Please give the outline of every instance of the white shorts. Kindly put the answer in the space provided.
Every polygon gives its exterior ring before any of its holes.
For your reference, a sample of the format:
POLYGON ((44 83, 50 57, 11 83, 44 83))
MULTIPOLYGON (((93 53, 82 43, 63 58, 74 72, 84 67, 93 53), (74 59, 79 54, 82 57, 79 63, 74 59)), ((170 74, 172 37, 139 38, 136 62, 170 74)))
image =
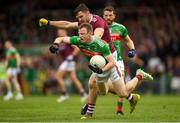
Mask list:
POLYGON ((110 70, 101 74, 94 73, 96 74, 96 82, 99 83, 103 83, 108 81, 108 79, 110 79, 112 83, 113 83, 121 78, 119 77, 121 76, 117 66, 115 67, 114 67, 110 70))
POLYGON ((113 83, 118 80, 119 80, 121 76, 124 76, 124 71, 125 67, 124 69, 124 64, 123 60, 121 60, 117 61, 117 53, 116 50, 113 54, 113 56, 116 62, 116 66, 114 67, 109 71, 105 72, 101 74, 94 73, 96 74, 96 79, 97 83, 103 83, 108 81, 108 79, 110 79, 112 83, 113 83))
POLYGON ((113 53, 113 56, 115 60, 119 71, 120 71, 121 75, 122 76, 126 75, 125 74, 124 70, 125 71, 124 63, 123 60, 118 60, 117 62, 117 52, 115 50, 113 53))
POLYGON ((120 71, 121 76, 125 76, 125 69, 123 60, 118 60, 120 61, 116 61, 117 66, 119 71, 120 71))
POLYGON ((64 60, 60 66, 59 65, 59 70, 68 71, 75 71, 75 67, 76 69, 75 65, 76 65, 75 61, 69 61, 65 60, 65 62, 64 60))
POLYGON ((20 69, 18 68, 8 68, 7 73, 9 75, 13 76, 17 76, 17 75, 20 71, 20 69))

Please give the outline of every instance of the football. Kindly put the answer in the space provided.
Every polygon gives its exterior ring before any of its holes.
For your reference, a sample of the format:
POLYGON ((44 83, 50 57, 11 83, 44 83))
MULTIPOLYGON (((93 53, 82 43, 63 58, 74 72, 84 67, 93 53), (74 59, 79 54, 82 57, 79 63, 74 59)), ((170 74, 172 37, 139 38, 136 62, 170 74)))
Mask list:
POLYGON ((90 65, 92 66, 96 66, 100 68, 103 68, 105 66, 106 62, 105 58, 100 55, 97 55, 93 56, 90 60, 90 65))

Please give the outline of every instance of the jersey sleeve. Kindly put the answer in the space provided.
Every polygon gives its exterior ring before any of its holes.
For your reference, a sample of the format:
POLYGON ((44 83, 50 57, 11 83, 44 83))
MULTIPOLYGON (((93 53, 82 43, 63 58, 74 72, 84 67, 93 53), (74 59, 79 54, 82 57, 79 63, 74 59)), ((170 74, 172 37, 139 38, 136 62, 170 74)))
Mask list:
POLYGON ((124 25, 122 29, 121 28, 122 32, 122 36, 121 34, 122 38, 124 38, 128 35, 128 31, 126 27, 124 25))
POLYGON ((79 42, 79 37, 77 36, 74 36, 70 37, 70 44, 73 45, 77 45, 79 42))
POLYGON ((110 49, 108 44, 105 44, 103 48, 102 55, 105 57, 111 54, 110 49))

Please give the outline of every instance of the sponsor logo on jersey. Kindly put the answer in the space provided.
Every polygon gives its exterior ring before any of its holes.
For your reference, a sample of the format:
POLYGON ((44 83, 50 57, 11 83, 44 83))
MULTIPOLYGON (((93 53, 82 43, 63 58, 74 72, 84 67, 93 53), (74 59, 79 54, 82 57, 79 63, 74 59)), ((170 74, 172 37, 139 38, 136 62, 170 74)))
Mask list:
POLYGON ((121 40, 121 36, 118 34, 110 34, 110 37, 112 41, 116 41, 119 40, 120 41, 121 40))

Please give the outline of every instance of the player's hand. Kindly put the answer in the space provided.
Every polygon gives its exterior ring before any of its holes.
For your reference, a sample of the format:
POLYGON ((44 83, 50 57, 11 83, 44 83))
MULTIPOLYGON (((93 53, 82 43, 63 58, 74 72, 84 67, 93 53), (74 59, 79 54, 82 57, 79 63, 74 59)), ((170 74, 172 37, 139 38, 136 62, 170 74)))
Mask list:
POLYGON ((131 49, 130 51, 129 49, 128 56, 129 58, 133 58, 136 54, 136 50, 135 49, 131 49))
POLYGON ((93 66, 89 64, 88 66, 92 71, 96 73, 101 74, 103 73, 103 70, 100 68, 96 66, 93 66))
POLYGON ((59 44, 55 43, 53 44, 49 47, 50 52, 54 54, 55 52, 56 54, 59 48, 59 44))
POLYGON ((41 18, 39 21, 39 25, 40 27, 44 25, 49 25, 49 20, 45 19, 46 18, 41 18))
POLYGON ((74 57, 73 55, 68 55, 70 56, 67 56, 66 60, 68 61, 72 61, 74 57))

